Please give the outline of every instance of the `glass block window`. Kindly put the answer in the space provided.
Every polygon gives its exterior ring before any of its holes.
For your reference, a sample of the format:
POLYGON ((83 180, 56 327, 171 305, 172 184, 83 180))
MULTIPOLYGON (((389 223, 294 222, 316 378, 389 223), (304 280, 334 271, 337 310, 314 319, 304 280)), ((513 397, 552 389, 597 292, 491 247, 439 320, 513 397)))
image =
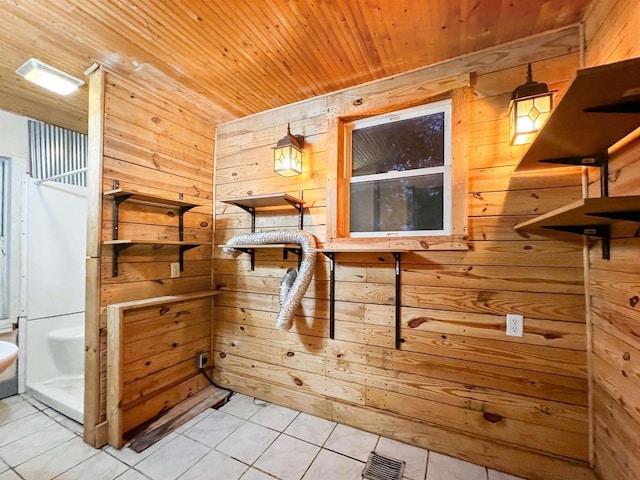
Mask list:
POLYGON ((451 233, 451 101, 445 101, 352 122, 346 124, 346 158, 350 165, 349 224, 351 237, 447 235, 451 233))

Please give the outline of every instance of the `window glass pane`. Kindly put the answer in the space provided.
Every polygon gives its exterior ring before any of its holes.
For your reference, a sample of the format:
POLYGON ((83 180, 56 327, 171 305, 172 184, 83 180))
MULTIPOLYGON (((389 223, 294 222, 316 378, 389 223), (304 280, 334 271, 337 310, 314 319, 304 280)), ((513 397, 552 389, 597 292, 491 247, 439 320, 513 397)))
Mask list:
POLYGON ((443 230, 443 174, 429 175, 405 178, 355 183, 351 184, 350 195, 351 206, 350 217, 350 232, 381 232, 435 230, 443 230))
POLYGON ((440 112, 434 114, 352 130, 352 176, 357 176, 440 166, 444 165, 444 113, 440 112))

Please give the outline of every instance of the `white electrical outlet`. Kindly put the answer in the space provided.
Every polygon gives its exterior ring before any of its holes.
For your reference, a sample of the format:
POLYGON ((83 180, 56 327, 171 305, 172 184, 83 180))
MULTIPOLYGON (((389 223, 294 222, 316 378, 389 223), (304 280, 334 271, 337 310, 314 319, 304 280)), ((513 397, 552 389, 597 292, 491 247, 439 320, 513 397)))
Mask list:
POLYGON ((506 335, 511 336, 523 337, 523 316, 515 314, 506 314, 506 335))
POLYGON ((180 276, 180 266, 179 262, 172 262, 170 265, 170 273, 171 277, 169 278, 179 278, 180 276))

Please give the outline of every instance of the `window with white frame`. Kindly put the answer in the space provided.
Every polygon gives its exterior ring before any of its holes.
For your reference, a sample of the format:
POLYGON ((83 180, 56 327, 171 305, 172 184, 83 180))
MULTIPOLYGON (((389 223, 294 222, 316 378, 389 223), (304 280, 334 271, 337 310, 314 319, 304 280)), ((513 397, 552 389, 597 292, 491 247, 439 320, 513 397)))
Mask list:
POLYGON ((426 105, 346 123, 345 124, 345 173, 349 174, 349 233, 351 237, 436 236, 451 234, 452 202, 451 156, 451 100, 446 100, 426 105))
POLYGON ((1 321, 8 319, 9 311, 9 259, 8 254, 9 238, 8 234, 9 226, 9 217, 8 213, 9 199, 10 177, 9 158, 0 157, 0 331, 7 327, 6 321, 1 321))

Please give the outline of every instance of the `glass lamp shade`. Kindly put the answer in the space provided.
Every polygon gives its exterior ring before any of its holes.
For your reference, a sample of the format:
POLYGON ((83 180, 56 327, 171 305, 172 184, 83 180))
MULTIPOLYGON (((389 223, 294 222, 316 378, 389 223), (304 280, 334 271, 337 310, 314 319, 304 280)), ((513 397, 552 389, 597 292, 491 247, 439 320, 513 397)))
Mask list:
POLYGON ((283 176, 288 177, 302 174, 302 152, 292 145, 289 145, 281 147, 274 147, 274 172, 283 176))
POLYGON ((542 127, 550 114, 552 107, 552 92, 547 92, 542 94, 514 99, 510 103, 510 145, 520 145, 530 143, 535 135, 542 127))
POLYGON ((274 149, 274 172, 286 177, 298 175, 302 174, 302 158, 304 142, 304 137, 297 135, 292 135, 288 126, 287 136, 278 141, 274 149))

